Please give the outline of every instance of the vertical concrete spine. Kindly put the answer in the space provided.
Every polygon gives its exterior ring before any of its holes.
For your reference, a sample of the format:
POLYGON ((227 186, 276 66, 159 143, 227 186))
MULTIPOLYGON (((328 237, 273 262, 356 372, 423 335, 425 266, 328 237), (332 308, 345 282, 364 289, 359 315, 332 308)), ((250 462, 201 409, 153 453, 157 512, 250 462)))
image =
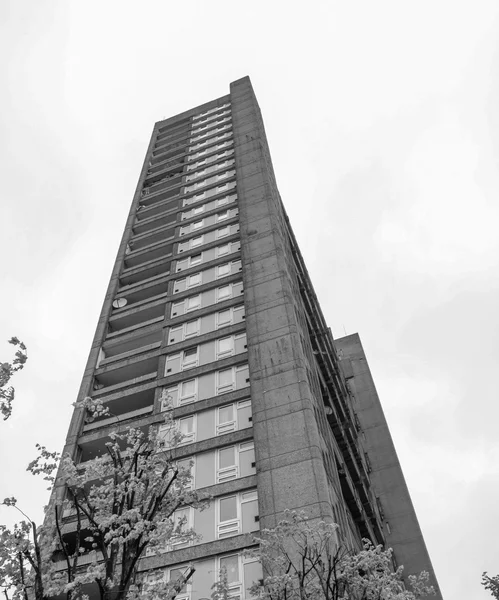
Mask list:
POLYGON ((386 546, 393 548, 397 563, 404 566, 404 576, 419 573, 424 570, 430 573, 432 584, 437 590, 436 599, 441 600, 441 596, 431 562, 389 429, 375 386, 360 339, 357 333, 335 340, 336 347, 343 352, 342 366, 356 399, 358 417, 365 436, 365 443, 372 469, 370 476, 373 488, 380 500, 384 515, 385 523, 389 523, 389 530, 385 526, 386 546))
POLYGON ((314 517, 333 518, 322 455, 321 442, 313 409, 315 404, 307 376, 307 362, 300 339, 295 306, 296 294, 293 290, 293 276, 289 266, 290 250, 260 113, 249 79, 245 78, 231 84, 231 97, 241 231, 241 239, 253 417, 261 522, 263 527, 273 526, 285 509, 303 509, 314 517))

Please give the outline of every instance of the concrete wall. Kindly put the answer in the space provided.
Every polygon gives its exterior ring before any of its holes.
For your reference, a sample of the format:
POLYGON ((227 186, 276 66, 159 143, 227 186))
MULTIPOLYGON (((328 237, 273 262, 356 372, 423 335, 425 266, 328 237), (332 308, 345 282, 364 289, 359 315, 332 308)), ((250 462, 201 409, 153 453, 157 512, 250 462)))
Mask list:
POLYGON ((247 77, 230 84, 241 230, 242 257, 254 432, 261 527, 272 527, 285 509, 304 509, 312 516, 332 517, 318 429, 313 409, 314 402, 306 371, 306 359, 297 329, 296 296, 292 289, 292 275, 289 268, 291 253, 284 225, 284 219, 273 174, 261 116, 250 82, 247 77))

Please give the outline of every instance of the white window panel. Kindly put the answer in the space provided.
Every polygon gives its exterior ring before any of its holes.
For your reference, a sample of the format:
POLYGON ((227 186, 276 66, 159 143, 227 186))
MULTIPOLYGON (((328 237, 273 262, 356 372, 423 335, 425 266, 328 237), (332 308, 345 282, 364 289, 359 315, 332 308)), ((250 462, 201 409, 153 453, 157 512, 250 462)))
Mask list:
POLYGON ((181 368, 181 353, 177 353, 166 356, 166 360, 165 371, 165 376, 171 375, 180 372, 181 368))
POLYGON ((225 310, 217 312, 216 315, 216 328, 218 329, 232 324, 233 317, 231 308, 225 310))
POLYGON ((196 319, 191 321, 184 323, 183 328, 184 326, 184 338, 187 339, 191 337, 194 337, 199 335, 200 327, 200 319, 196 319))
POLYGON ((223 245, 216 248, 216 253, 217 257, 225 256, 226 255, 230 254, 230 243, 228 243, 223 245))
POLYGON ((217 199, 216 203, 218 207, 226 204, 229 203, 229 196, 225 196, 225 197, 217 199))
POLYGON ((253 490, 217 499, 217 535, 218 539, 236 535, 242 532, 254 531, 259 528, 254 524, 258 521, 257 494, 256 490, 253 490), (244 527, 242 526, 244 520, 244 527))
POLYGON ((216 291, 217 291, 216 298, 217 302, 220 302, 227 299, 232 297, 232 285, 228 285, 219 287, 216 291))
POLYGON ((174 327, 170 327, 168 340, 168 344, 178 343, 184 339, 184 325, 174 327))
POLYGON ((222 435, 234 431, 237 429, 236 409, 234 404, 229 404, 229 405, 218 408, 217 414, 216 435, 222 435))
POLYGON ((203 244, 204 238, 204 237, 202 234, 201 236, 197 236, 192 238, 190 241, 190 247, 193 248, 197 247, 203 244))
POLYGON ((217 394, 221 394, 229 392, 235 389, 235 375, 234 370, 231 366, 230 368, 221 370, 217 372, 217 394))
POLYGON ((228 225, 217 230, 216 229, 216 233, 217 239, 230 235, 230 228, 228 225))
MULTIPOLYGON (((217 484, 225 481, 247 476, 256 473, 255 465, 254 442, 253 441, 226 447, 217 450, 217 484)), ((234 417, 234 427, 233 432, 238 427, 235 423, 235 414, 234 417)), ((222 418, 228 418, 231 414, 227 414, 222 418)), ((223 435, 223 431, 217 435, 223 435)), ((227 434, 230 430, 224 432, 227 434)))
POLYGON ((239 508, 237 495, 219 498, 217 502, 218 514, 217 537, 220 538, 228 537, 239 533, 240 529, 239 508))
POLYGON ((217 214, 216 216, 217 222, 219 222, 228 219, 230 214, 228 209, 223 212, 217 214))
POLYGON ((216 277, 217 279, 230 275, 231 267, 230 268, 230 263, 227 263, 222 265, 218 265, 216 268, 216 277))
POLYGON ((178 420, 178 428, 183 437, 180 443, 182 445, 188 444, 192 443, 196 441, 196 415, 192 415, 178 420))
POLYGON ((191 312, 189 311, 195 310, 201 307, 201 296, 199 293, 198 295, 190 297, 185 299, 186 307, 186 312, 191 312))
MULTIPOLYGON (((230 308, 220 311, 216 313, 216 328, 218 329, 234 323, 241 322, 244 318, 244 305, 239 305, 239 306, 230 308)), ((224 286, 229 288, 232 286, 224 286)))
POLYGON ((197 400, 197 389, 198 387, 197 382, 197 378, 187 380, 180 383, 179 388, 178 398, 178 402, 180 406, 194 402, 197 400))
POLYGON ((190 256, 189 259, 189 267, 192 267, 197 265, 203 262, 203 254, 202 252, 190 256))
MULTIPOLYGON (((191 226, 192 230, 194 231, 200 229, 204 226, 204 219, 197 221, 192 223, 191 226)), ((204 211, 204 207, 205 206, 201 207, 204 211)))
POLYGON ((186 287, 189 289, 200 285, 202 281, 202 275, 201 273, 197 273, 192 275, 190 275, 187 279, 186 287))
POLYGON ((217 449, 217 483, 221 483, 230 480, 238 478, 238 465, 236 447, 234 446, 230 446, 228 447, 217 449))
MULTIPOLYGON (((182 370, 185 370, 196 367, 198 366, 199 356, 198 347, 189 349, 182 352, 181 366, 182 370)), ((168 356, 167 359, 168 362, 168 356)))
POLYGON ((216 340, 216 351, 217 359, 221 359, 233 355, 234 351, 234 340, 233 335, 229 337, 223 338, 216 340))

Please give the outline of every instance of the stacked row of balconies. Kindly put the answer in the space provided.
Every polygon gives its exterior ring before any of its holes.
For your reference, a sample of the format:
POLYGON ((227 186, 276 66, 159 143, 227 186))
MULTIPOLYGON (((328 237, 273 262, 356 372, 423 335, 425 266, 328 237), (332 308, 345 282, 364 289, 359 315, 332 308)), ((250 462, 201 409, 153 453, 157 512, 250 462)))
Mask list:
MULTIPOLYGON (((242 303, 242 285, 239 292, 234 286, 235 270, 240 271, 237 213, 230 108, 225 106, 205 118, 187 119, 170 127, 158 129, 132 228, 125 252, 117 290, 94 376, 92 397, 101 399, 110 410, 111 416, 86 422, 80 440, 80 460, 85 461, 104 452, 109 428, 133 420, 135 426, 145 430, 157 421, 162 421, 160 400, 162 384, 166 382, 164 334, 174 312, 180 312, 179 303, 189 294, 184 282, 195 282, 203 289, 223 271, 224 285, 204 294, 201 313, 215 303, 222 309, 228 302, 216 291, 231 286, 231 298, 238 294, 242 303)), ((186 307, 186 312, 192 312, 192 307, 186 307)))

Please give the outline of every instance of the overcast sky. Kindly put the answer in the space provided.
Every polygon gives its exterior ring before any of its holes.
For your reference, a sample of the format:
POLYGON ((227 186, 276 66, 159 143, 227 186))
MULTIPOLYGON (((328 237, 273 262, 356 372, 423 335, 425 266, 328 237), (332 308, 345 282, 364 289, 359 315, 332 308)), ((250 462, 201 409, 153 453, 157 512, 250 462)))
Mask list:
MULTIPOLYGON (((498 405, 493 373, 498 365, 499 259, 499 3, 495 0, 420 0, 236 1, 0 0, 0 63, 1 283, 0 341, 17 334, 29 347, 29 363, 15 379, 18 397, 13 418, 0 425, 0 498, 15 494, 25 510, 39 520, 48 492, 24 472, 37 442, 61 450, 113 264, 154 122, 228 93, 230 82, 249 74, 263 113, 279 188, 324 311, 335 337, 359 331, 445 600, 489 599, 480 586, 481 571, 499 572, 499 450, 497 442, 498 405)), ((10 358, 11 347, 1 342, 0 359, 10 358)), ((13 514, 1 507, 0 522, 11 522, 13 514)))

